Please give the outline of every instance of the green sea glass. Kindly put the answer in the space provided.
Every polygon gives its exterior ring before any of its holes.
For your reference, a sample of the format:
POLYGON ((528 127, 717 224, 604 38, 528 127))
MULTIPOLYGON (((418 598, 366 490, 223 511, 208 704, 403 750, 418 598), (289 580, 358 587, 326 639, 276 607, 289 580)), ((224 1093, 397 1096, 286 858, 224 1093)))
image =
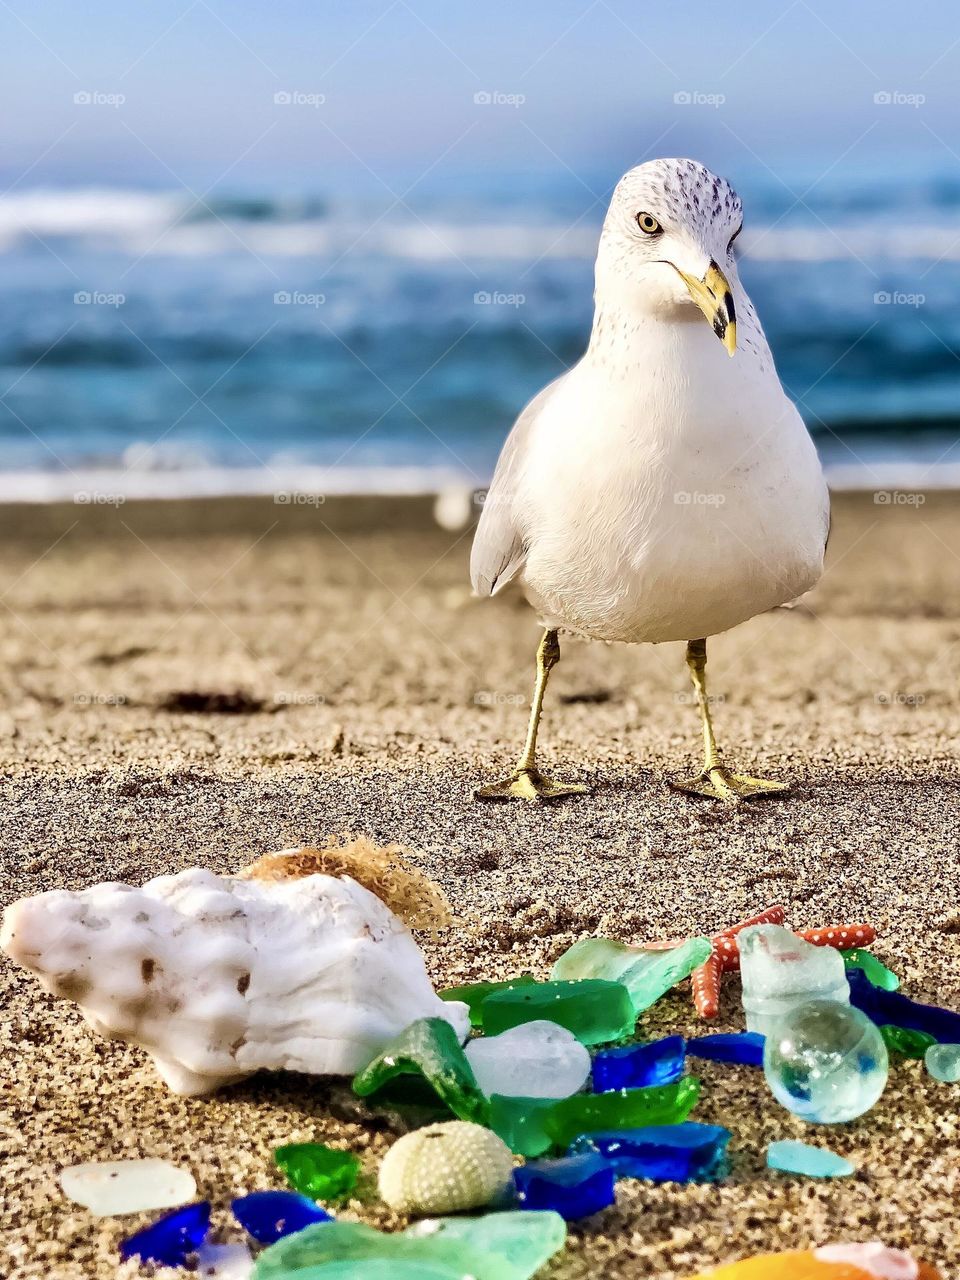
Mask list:
POLYGON ((871 984, 888 991, 896 991, 900 986, 900 978, 870 952, 862 949, 841 950, 845 965, 849 969, 856 969, 862 971, 871 984))
POLYGON ((282 1239, 259 1255, 252 1280, 344 1280, 415 1275, 417 1266, 424 1280, 450 1276, 462 1280, 528 1280, 566 1241, 566 1225, 558 1214, 552 1212, 511 1211, 468 1218, 428 1220, 398 1233, 385 1234, 366 1225, 339 1221, 323 1224, 324 1231, 311 1227, 282 1239), (395 1269, 384 1270, 383 1262, 395 1269))
POLYGON ((581 1094, 555 1102, 549 1113, 542 1117, 543 1128, 555 1145, 565 1148, 579 1135, 606 1130, 620 1130, 685 1122, 697 1102, 701 1086, 699 1078, 688 1076, 672 1084, 614 1091, 598 1094, 581 1094))
POLYGON ((620 983, 627 988, 637 1015, 649 1008, 675 985, 688 976, 710 956, 713 946, 707 937, 695 937, 669 949, 649 950, 630 946, 611 939, 589 938, 576 943, 555 962, 551 974, 552 979, 603 979, 620 983))
POLYGON ((536 1157, 548 1151, 553 1143, 543 1124, 544 1118, 552 1111, 556 1100, 530 1097, 510 1097, 494 1094, 490 1100, 490 1112, 489 1125, 514 1153, 527 1157, 536 1157))
POLYGON ((337 1150, 318 1143, 307 1142, 280 1146, 274 1152, 274 1160, 285 1175, 290 1186, 295 1190, 315 1200, 330 1200, 347 1196, 355 1187, 360 1167, 360 1160, 350 1152, 337 1150))
POLYGON ((535 984, 535 980, 532 974, 524 973, 508 980, 481 982, 461 986, 445 988, 438 993, 441 999, 446 1001, 461 1002, 468 1004, 471 1026, 476 1029, 483 1029, 482 1005, 485 999, 494 992, 514 989, 535 984))
POLYGON ((536 982, 513 989, 494 992, 484 1000, 482 1007, 484 1031, 491 1036, 526 1022, 537 1020, 551 1021, 567 1028, 584 1044, 591 1045, 618 1040, 633 1033, 637 1017, 629 993, 621 983, 602 980, 536 982))
POLYGON ((923 1059, 928 1048, 936 1043, 936 1038, 928 1033, 901 1027, 891 1024, 880 1025, 879 1030, 889 1052, 897 1053, 906 1058, 923 1059))
POLYGON ((442 1018, 427 1018, 415 1021, 389 1043, 377 1057, 355 1076, 352 1085, 354 1092, 361 1097, 373 1095, 401 1077, 413 1077, 414 1095, 418 1092, 417 1087, 424 1078, 444 1103, 460 1119, 486 1125, 488 1117, 488 1105, 451 1025, 442 1018))

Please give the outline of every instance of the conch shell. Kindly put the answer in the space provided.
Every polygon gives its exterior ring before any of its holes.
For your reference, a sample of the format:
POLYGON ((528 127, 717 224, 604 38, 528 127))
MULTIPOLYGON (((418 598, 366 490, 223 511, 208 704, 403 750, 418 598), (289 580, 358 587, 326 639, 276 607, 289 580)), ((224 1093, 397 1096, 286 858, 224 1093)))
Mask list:
POLYGON ((152 1056, 161 1077, 177 1094, 200 1095, 263 1070, 290 1070, 319 1075, 351 1075, 367 1064, 397 1034, 417 1018, 443 1017, 465 1038, 469 1024, 466 1005, 441 1001, 432 988, 421 952, 403 921, 373 892, 348 876, 312 873, 305 859, 332 855, 333 851, 297 850, 271 856, 266 879, 255 867, 242 877, 222 876, 197 868, 153 879, 141 888, 107 882, 78 892, 55 890, 16 902, 4 913, 0 947, 54 995, 77 1002, 90 1026, 105 1036, 138 1044, 152 1056), (290 859, 291 875, 283 875, 283 858, 290 859))

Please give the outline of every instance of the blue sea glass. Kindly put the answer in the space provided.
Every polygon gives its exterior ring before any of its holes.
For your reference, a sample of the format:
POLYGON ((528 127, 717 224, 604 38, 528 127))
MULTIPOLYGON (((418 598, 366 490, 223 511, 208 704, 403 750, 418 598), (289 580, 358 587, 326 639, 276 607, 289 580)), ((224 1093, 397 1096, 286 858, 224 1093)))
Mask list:
POLYGON ((333 1221, 332 1216, 306 1196, 291 1191, 259 1191, 234 1199, 231 1206, 234 1216, 247 1233, 261 1244, 270 1245, 285 1236, 302 1230, 309 1225, 333 1221))
POLYGON ((927 1048, 924 1057, 924 1063, 929 1074, 934 1078, 944 1083, 957 1083, 960 1079, 960 1044, 935 1043, 927 1048))
POLYGON ((767 1165, 771 1169, 813 1177, 828 1178, 848 1176, 857 1170, 851 1162, 829 1150, 794 1140, 783 1140, 769 1144, 767 1155, 767 1165))
POLYGON ((690 1056, 714 1061, 763 1067, 764 1035, 753 1032, 726 1034, 714 1034, 686 1040, 686 1050, 690 1056))
POLYGON ((671 1036, 650 1043, 633 1045, 601 1051, 594 1057, 592 1071, 592 1089, 597 1093, 620 1089, 673 1083, 683 1075, 685 1060, 685 1045, 682 1036, 671 1036))
POLYGON ((777 1021, 766 1038, 764 1053, 764 1072, 769 1087, 780 1104, 802 1119, 816 1123, 843 1123, 864 1114, 877 1102, 886 1084, 888 1072, 888 1050, 876 1025, 858 1009, 833 1000, 814 1000, 798 1006, 777 1021))
POLYGON ((120 1245, 121 1257, 125 1260, 137 1257, 144 1263, 152 1263, 171 1268, 184 1266, 190 1256, 200 1248, 209 1230, 210 1204, 205 1201, 185 1206, 163 1216, 144 1229, 122 1241, 120 1245))
POLYGON ((594 1151, 556 1159, 532 1161, 514 1170, 514 1183, 521 1208, 533 1210, 553 1210, 569 1221, 586 1217, 614 1203, 616 1174, 613 1166, 594 1151))
POLYGON ((597 1153, 614 1166, 618 1176, 681 1182, 705 1178, 716 1172, 722 1161, 731 1135, 725 1127, 684 1121, 677 1125, 654 1126, 629 1130, 600 1132, 581 1136, 571 1144, 568 1154, 597 1153))
POLYGON ((889 1024, 930 1034, 940 1043, 960 1043, 960 1013, 937 1006, 927 1005, 913 1000, 897 991, 887 991, 871 983, 864 973, 854 969, 847 971, 851 1004, 862 1011, 877 1025, 889 1024))

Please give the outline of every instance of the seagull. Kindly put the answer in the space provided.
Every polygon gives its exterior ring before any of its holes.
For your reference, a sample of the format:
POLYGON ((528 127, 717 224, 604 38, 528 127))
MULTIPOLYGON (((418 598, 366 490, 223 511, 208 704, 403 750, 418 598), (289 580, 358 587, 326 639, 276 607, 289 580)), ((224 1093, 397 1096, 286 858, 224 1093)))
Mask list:
POLYGON ((544 627, 526 740, 513 773, 475 793, 478 799, 548 800, 590 790, 579 783, 552 780, 537 768, 537 735, 549 673, 560 657, 559 632, 610 642, 651 643, 686 640, 686 657, 702 724, 704 755, 702 771, 671 786, 728 803, 789 789, 784 783, 735 772, 724 763, 715 739, 705 673, 707 638, 805 594, 821 576, 830 518, 827 488, 812 439, 780 382, 757 313, 739 278, 733 246, 742 226, 742 202, 729 183, 691 159, 657 159, 629 170, 616 186, 601 232, 595 270, 595 312, 589 343, 580 361, 538 393, 522 411, 504 444, 475 535, 470 563, 474 593, 491 597, 516 578, 544 627))

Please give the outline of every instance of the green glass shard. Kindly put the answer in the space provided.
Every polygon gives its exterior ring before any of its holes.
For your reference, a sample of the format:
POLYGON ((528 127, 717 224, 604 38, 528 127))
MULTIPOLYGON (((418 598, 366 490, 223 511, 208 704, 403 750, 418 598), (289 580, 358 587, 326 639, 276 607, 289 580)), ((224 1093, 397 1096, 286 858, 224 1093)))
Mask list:
POLYGON ((863 949, 841 950, 845 965, 849 969, 857 969, 863 972, 871 984, 888 991, 896 991, 900 986, 900 980, 898 976, 871 953, 863 949))
POLYGON ((535 980, 532 974, 524 973, 508 980, 496 982, 482 982, 447 988, 438 993, 441 999, 447 1001, 462 1002, 468 1004, 471 1026, 476 1029, 483 1029, 482 1003, 489 995, 496 991, 509 990, 534 984, 535 980))
POLYGON ((488 1117, 488 1105, 451 1025, 442 1018, 426 1018, 415 1021, 389 1043, 377 1057, 355 1076, 351 1086, 359 1097, 371 1096, 402 1076, 413 1076, 416 1084, 423 1077, 453 1113, 460 1119, 486 1125, 488 1117))
POLYGON ((628 990, 637 1015, 649 1008, 674 986, 688 976, 710 956, 713 946, 707 937, 695 937, 666 950, 646 950, 609 939, 589 938, 576 943, 555 962, 551 974, 552 979, 604 979, 621 983, 628 990))
POLYGON ((602 980, 586 980, 537 983, 492 993, 484 1001, 482 1007, 484 1031, 491 1036, 526 1022, 537 1020, 547 1020, 568 1028, 583 1044, 590 1045, 618 1040, 633 1033, 636 1021, 634 1008, 627 989, 619 983, 602 980))
POLYGON ((889 1051, 908 1058, 922 1059, 931 1045, 937 1043, 936 1038, 929 1033, 905 1028, 890 1024, 879 1026, 880 1033, 889 1051))
POLYGON ((686 1077, 671 1084, 603 1093, 575 1095, 554 1103, 549 1113, 542 1117, 542 1126, 555 1145, 565 1148, 579 1135, 606 1130, 620 1130, 678 1123, 686 1120, 698 1100, 701 1081, 695 1077, 686 1077))
POLYGON ((355 1187, 360 1167, 360 1160, 352 1153, 334 1149, 319 1143, 306 1142, 281 1146, 274 1151, 274 1160, 285 1175, 290 1186, 295 1190, 315 1200, 330 1200, 347 1196, 355 1187))
POLYGON ((490 1114, 489 1125, 514 1153, 527 1157, 539 1156, 548 1151, 552 1145, 552 1139, 543 1126, 544 1117, 550 1113, 555 1104, 555 1100, 549 1099, 522 1097, 510 1097, 494 1094, 490 1100, 490 1114))

